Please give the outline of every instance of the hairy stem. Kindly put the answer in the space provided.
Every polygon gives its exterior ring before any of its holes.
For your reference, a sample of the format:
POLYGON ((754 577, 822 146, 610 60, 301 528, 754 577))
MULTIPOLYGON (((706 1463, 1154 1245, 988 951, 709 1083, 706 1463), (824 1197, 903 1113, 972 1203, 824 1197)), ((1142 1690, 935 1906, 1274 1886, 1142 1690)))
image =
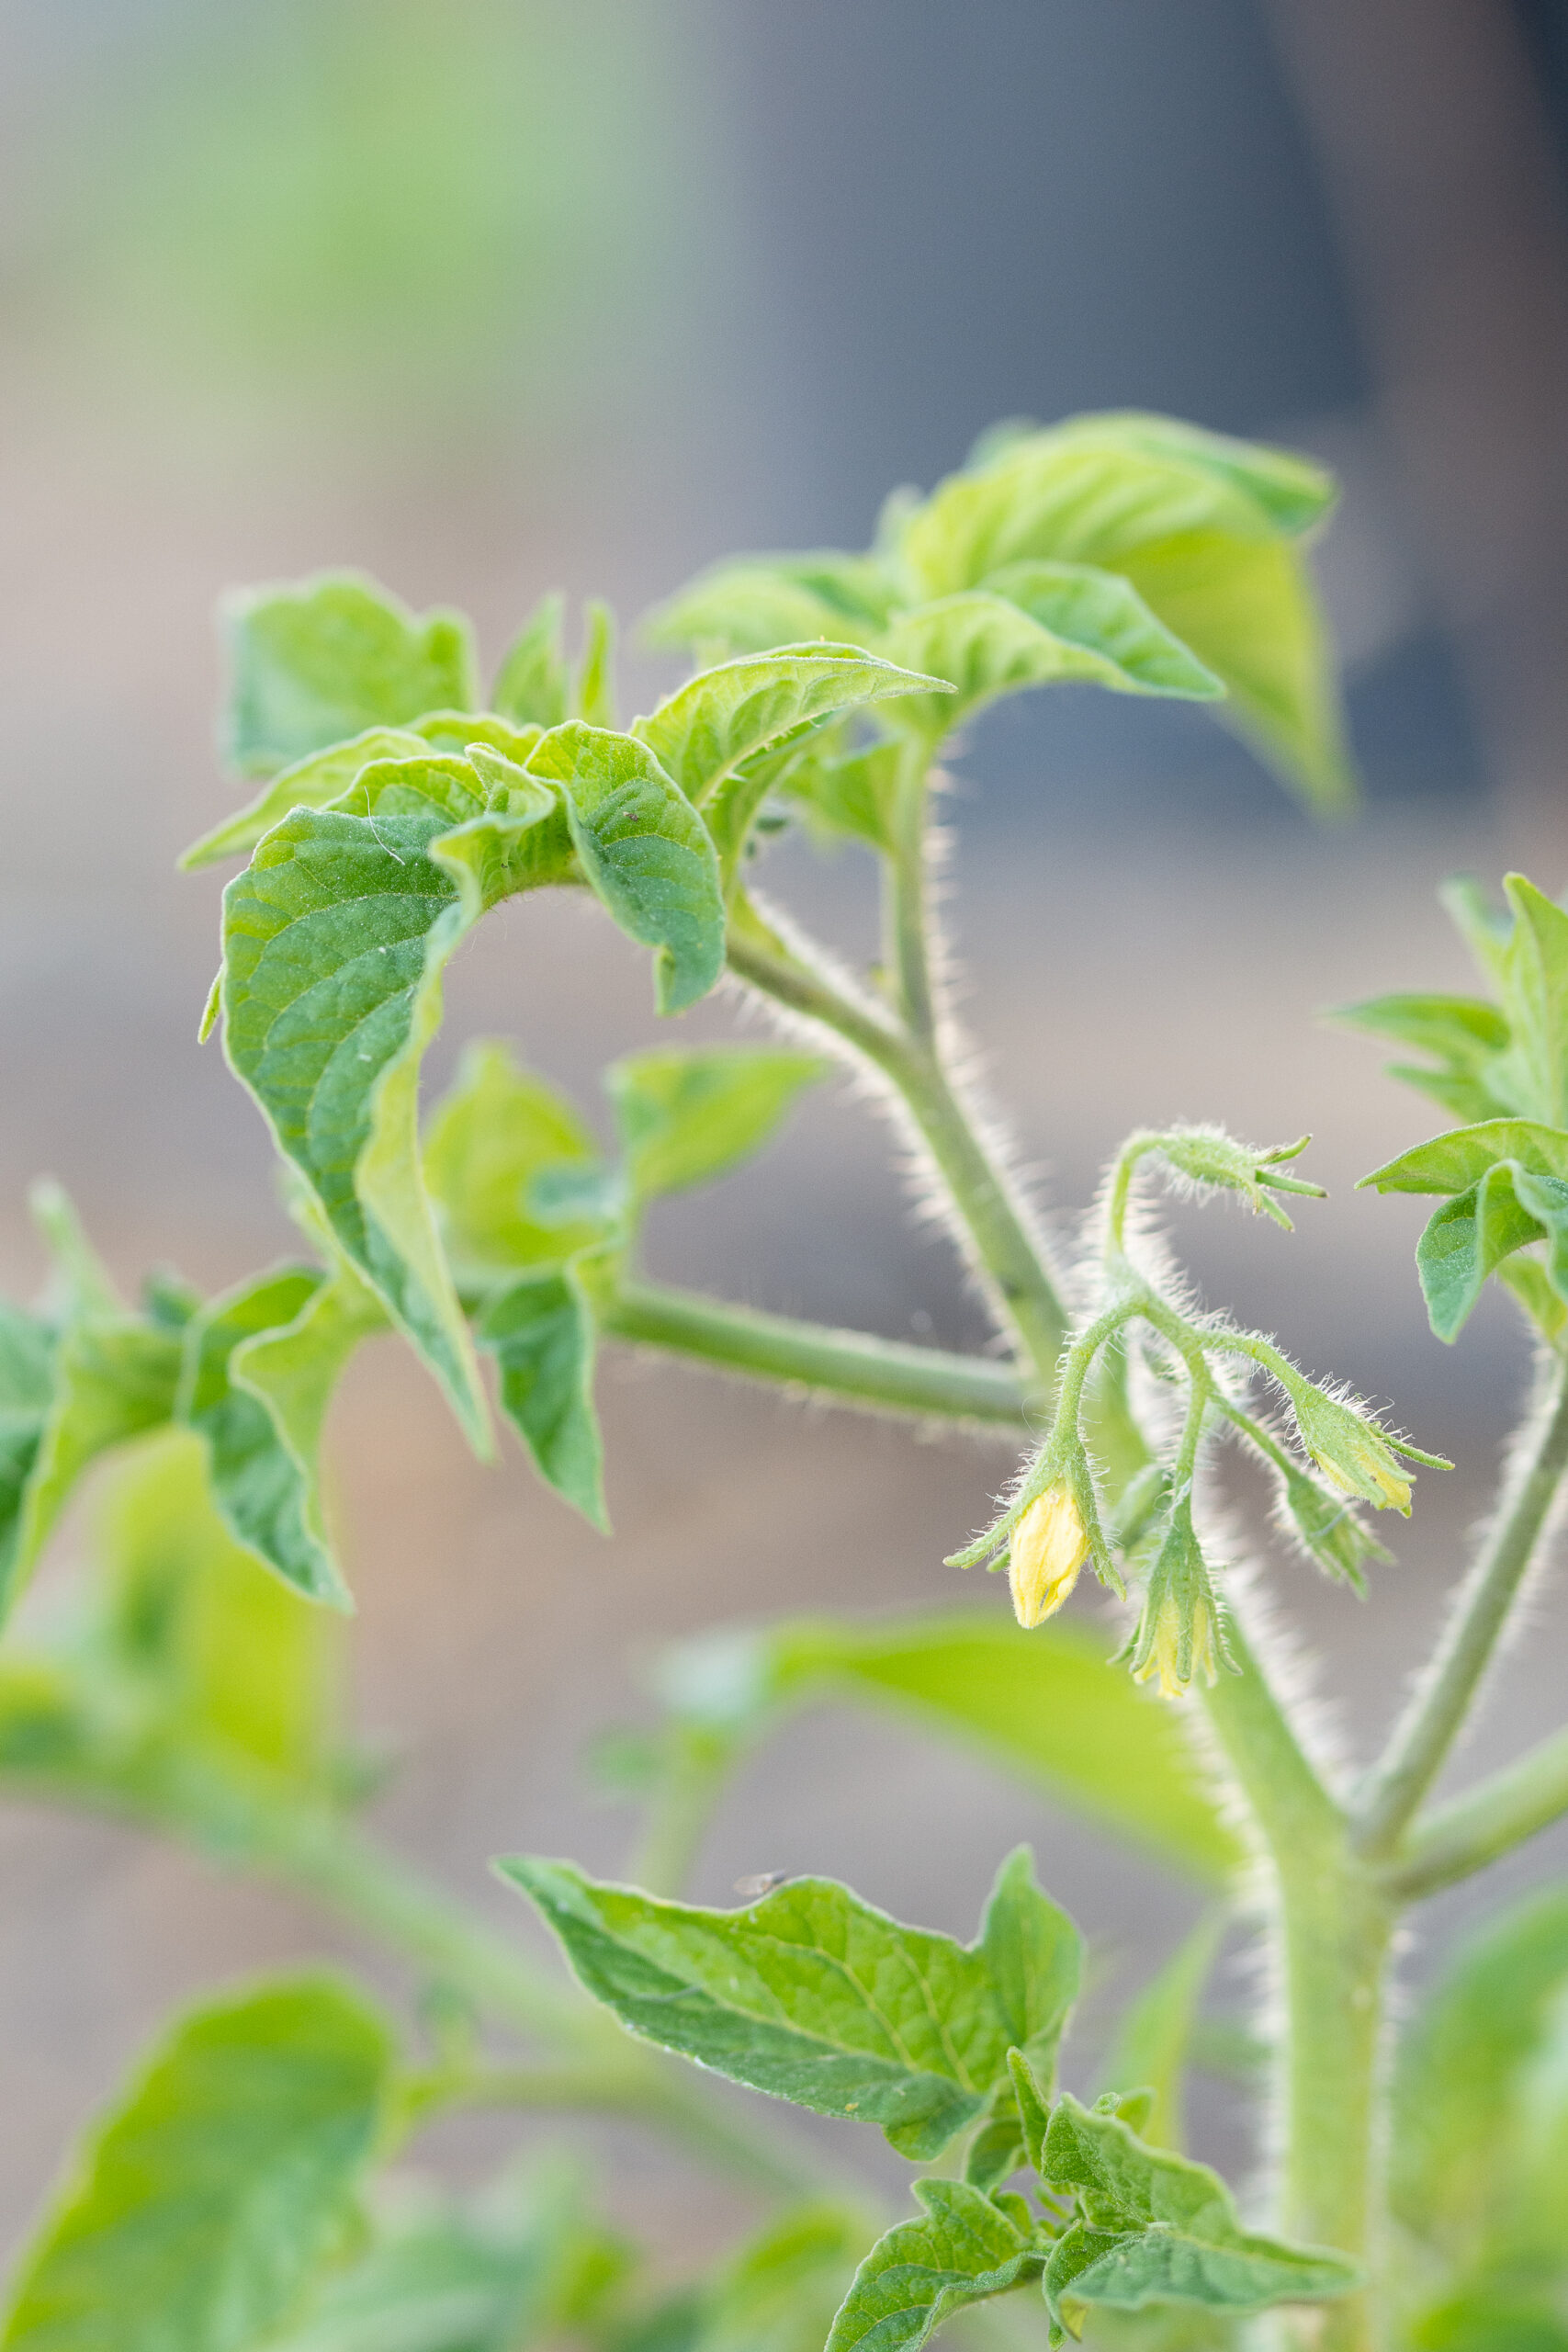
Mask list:
POLYGON ((739 1374, 797 1387, 834 1402, 914 1416, 1022 1426, 1026 1394, 1015 1372, 1002 1363, 834 1329, 723 1302, 669 1286, 634 1279, 623 1282, 597 1308, 601 1328, 617 1338, 687 1355, 739 1374))
POLYGON ((922 1140, 972 1246, 974 1261, 1025 1353, 1040 1390, 1049 1389, 1068 1327, 1067 1311, 1010 1182, 981 1144, 942 1065, 939 1049, 896 1027, 876 1009, 852 996, 829 975, 806 963, 796 952, 770 950, 744 933, 731 933, 728 962, 738 977, 786 1008, 829 1028, 878 1070, 893 1085, 922 1140))
POLYGON ((1461 1797, 1416 1820, 1383 1873, 1383 1882, 1393 1896, 1405 1901, 1420 1899, 1476 1872, 1568 1813, 1568 1731, 1549 1736, 1509 1767, 1503 1769, 1461 1797))
POLYGON ((1356 1841, 1367 1856, 1382 1859, 1392 1853, 1417 1807, 1436 1779, 1468 1717, 1535 1555, 1568 1464, 1568 1367, 1558 1367, 1529 1452, 1507 1500, 1444 1629, 1434 1659, 1367 1786, 1355 1824, 1356 1841))
POLYGON ((903 1023, 909 1036, 929 1050, 936 1042, 937 1012, 929 947, 927 853, 928 767, 925 748, 919 739, 910 739, 901 749, 891 814, 891 853, 885 865, 883 891, 885 960, 903 1023))

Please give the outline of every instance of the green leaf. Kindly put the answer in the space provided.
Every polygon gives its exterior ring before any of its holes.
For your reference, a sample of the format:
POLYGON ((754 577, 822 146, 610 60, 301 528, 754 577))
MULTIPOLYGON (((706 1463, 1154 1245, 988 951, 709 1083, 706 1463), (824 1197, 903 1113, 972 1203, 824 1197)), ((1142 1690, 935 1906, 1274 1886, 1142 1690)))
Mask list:
POLYGON ((132 1316, 81 1315, 67 1324, 58 1341, 53 1360, 53 1394, 25 1491, 17 1533, 8 1598, 14 1598, 37 1561, 60 1512, 85 1470, 102 1453, 171 1420, 175 1407, 181 1366, 180 1336, 132 1316))
POLYGON ((102 1651, 143 1700, 152 1694, 157 1736, 184 1758, 238 1758, 311 1789, 320 1789, 335 1764, 339 1621, 312 1605, 236 1544, 215 1510, 201 1444, 182 1430, 131 1456, 114 1479, 96 1527, 102 1651))
POLYGON ((319 1974, 277 1983, 193 2011, 164 2040, 79 2154, 72 2181, 24 2260, 1 2344, 11 2352, 246 2352, 288 2319, 314 2269, 339 2244, 349 2222, 356 2183, 378 2142, 392 2051, 378 2016, 344 1985, 319 1974))
POLYGON ((701 672, 634 726, 637 733, 695 806, 716 795, 743 763, 795 730, 885 699, 931 692, 940 682, 849 644, 818 643, 786 647, 701 672))
POLYGON ((288 1268, 253 1279, 209 1304, 188 1325, 177 1415, 207 1441, 214 1499, 229 1531, 256 1559, 310 1598, 347 1607, 347 1591, 326 1536, 317 1483, 316 1460, 321 1424, 337 1377, 358 1340, 384 1321, 375 1297, 347 1272, 334 1284, 316 1268, 288 1268))
POLYGON ((1109 439, 1118 446, 1193 469, 1242 493, 1282 533, 1292 537, 1311 528, 1330 512, 1337 495, 1333 477, 1322 467, 1294 453, 1224 435, 1153 413, 1116 412, 1086 414, 1067 421, 1058 429, 1064 438, 1077 438, 1094 444, 1109 439))
POLYGON ((1518 2300, 1505 2288, 1484 2287, 1448 2301, 1422 2313, 1414 2324, 1409 2340, 1414 2352, 1568 2352, 1568 2324, 1545 2299, 1518 2300))
POLYGON ((1372 1187, 1381 1192, 1457 1193, 1466 1192, 1500 1161, 1512 1161, 1527 1172, 1568 1181, 1568 1132, 1521 1119, 1494 1119, 1453 1130, 1401 1155, 1359 1181, 1359 1188, 1372 1187))
POLYGON ((1395 2069, 1393 2199, 1399 2219, 1454 2261, 1462 2260, 1504 2220, 1516 2191, 1509 2145, 1517 2125, 1515 2091, 1543 2046, 1568 1987, 1568 1888, 1555 1886, 1532 1892, 1464 1938, 1401 2035, 1395 2069))
POLYGON ((534 723, 549 729, 567 718, 569 682, 562 645, 563 597, 554 594, 542 599, 505 653, 492 690, 491 702, 496 712, 521 724, 534 723))
POLYGON ((592 1396, 596 1335, 592 1306, 572 1266, 534 1270, 491 1297, 475 1330, 479 1346, 498 1360, 502 1408, 521 1435, 542 1477, 603 1532, 610 1532, 603 1486, 603 1446, 592 1396))
MULTIPOLYGON (((1002 1863, 983 1918, 980 1941, 1010 2048, 1020 2052, 1034 2075, 1054 2083, 1057 2052, 1080 1987, 1083 1945, 1069 1916, 1049 1901, 1034 1881, 1032 1849, 1021 1845, 1002 1863)), ((1002 2070, 994 2077, 998 2087, 1011 2087, 1005 2051, 1002 2070)))
POLYGON ((893 849, 891 820, 900 765, 900 747, 886 741, 845 756, 823 756, 815 745, 782 776, 777 789, 803 811, 808 826, 830 835, 845 835, 884 854, 893 849))
POLYGON ((684 1010, 709 991, 723 970, 725 914, 716 856, 707 831, 686 798, 645 745, 628 737, 571 722, 545 736, 531 757, 529 774, 557 782, 564 788, 571 840, 588 881, 621 929, 640 944, 655 948, 656 1008, 666 1014, 684 1010))
POLYGON ((26 1498, 35 1469, 54 1393, 53 1359, 55 1335, 47 1323, 7 1302, 0 1301, 0 1602, 8 1592, 17 1573, 26 1498))
POLYGON ((1154 2092, 1153 2103, 1139 2131, 1146 2144, 1181 2151, 1185 2143, 1183 2085, 1199 2005, 1225 1929, 1224 1916, 1216 1913, 1202 1920, 1122 2017, 1102 2079, 1103 2089, 1122 2094, 1145 2086, 1154 2092))
POLYGON ((818 2112, 878 2123, 897 2152, 918 2161, 937 2155, 1004 2083, 1014 2025, 1047 2018, 1062 1974, 1059 1915, 1043 1900, 1021 1927, 1012 1920, 1019 1898, 1000 1881, 980 1941, 967 1949, 942 1936, 903 1927, 829 1880, 801 1878, 737 1912, 704 1910, 591 1882, 570 1865, 520 1857, 497 1867, 529 1894, 561 1940, 580 1981, 633 2031, 739 2081, 818 2112))
POLYGON ((1568 913, 1519 874, 1506 876, 1504 888, 1517 921, 1500 963, 1500 989, 1510 1037, 1509 1048, 1499 1059, 1493 1081, 1506 1106, 1554 1127, 1568 1126, 1568 913))
POLYGON ((1309 571, 1300 552, 1291 546, 1201 530, 1135 550, 1116 564, 1158 617, 1221 682, 1229 697, 1219 714, 1313 808, 1334 812, 1352 804, 1355 787, 1332 661, 1309 571))
POLYGON ((1055 2191, 1077 2197, 1084 2219, 1052 2251, 1043 2283, 1054 2319, 1061 2322, 1063 2301, 1131 2310, 1162 2300, 1186 2301, 1239 2312, 1257 2312, 1279 2302, 1322 2300, 1347 2292, 1359 2282, 1355 2266, 1327 2249, 1300 2247, 1240 2228, 1229 2190, 1215 2173, 1179 2156, 1149 2149, 1116 2115, 1088 2110, 1065 2093, 1054 2110, 1043 2153, 1043 2176, 1055 2191))
POLYGON ((326 573, 296 584, 258 589, 231 595, 221 608, 231 672, 225 748, 242 775, 267 775, 375 726, 400 726, 433 709, 471 707, 479 701, 468 625, 460 616, 440 610, 419 617, 361 574, 326 573))
POLYGON ((225 892, 223 1005, 227 1057, 266 1116, 280 1149, 306 1181, 340 1247, 436 1374, 476 1446, 486 1444, 486 1418, 468 1340, 423 1183, 418 1143, 418 1081, 423 1053, 439 1024, 444 964, 490 904, 558 872, 550 844, 550 796, 524 782, 515 804, 472 816, 485 793, 477 766, 436 755, 419 762, 377 763, 355 784, 367 813, 298 811, 272 831, 225 892))
POLYGON ((614 673, 615 621, 610 607, 597 600, 590 600, 585 608, 586 636, 582 657, 572 680, 569 701, 569 716, 598 728, 614 729, 616 724, 616 701, 614 673))
POLYGON ((459 1282, 488 1286, 524 1269, 561 1263, 603 1236, 596 1221, 546 1225, 528 1214, 525 1204, 530 1181, 542 1170, 568 1167, 585 1170, 597 1165, 597 1145, 570 1101, 539 1078, 519 1069, 504 1042, 481 1040, 466 1047, 454 1086, 434 1108, 424 1135, 424 1170, 447 1255, 459 1282))
POLYGON ((961 725, 986 705, 1010 693, 1061 682, 1087 682, 1126 693, 1172 695, 1209 700, 1222 691, 1217 683, 1152 616, 1124 582, 1060 565, 1029 564, 1002 574, 1051 616, 1050 626, 1007 594, 977 589, 944 598, 903 616, 884 639, 889 659, 948 681, 953 692, 910 698, 895 715, 898 721, 935 738, 961 725))
POLYGON ((364 769, 378 761, 419 757, 426 748, 423 738, 409 729, 374 727, 292 764, 273 778, 247 806, 199 838, 177 861, 182 871, 194 870, 232 855, 249 855, 257 842, 296 808, 324 808, 333 803, 355 782, 364 769))
POLYGON ((660 1680, 668 1703, 699 1720, 760 1724, 779 1708, 838 1697, 892 1703, 931 1727, 954 1735, 1178 1871, 1223 1886, 1244 1862, 1244 1848, 1204 1784, 1203 1768, 1189 1744, 1178 1712, 1144 1694, 1108 1661, 1105 1645, 1090 1630, 1056 1622, 1029 1634, 987 1613, 970 1611, 861 1623, 800 1619, 755 1631, 722 1632, 667 1651, 660 1680))
POLYGON ((874 558, 819 550, 813 553, 748 558, 714 566, 657 608, 643 622, 642 636, 652 645, 676 647, 714 643, 734 653, 760 652, 816 639, 858 641, 885 628, 897 597, 897 585, 883 564, 874 558))
POLYGON ((862 2346, 869 2352, 916 2352, 948 2318, 974 2303, 1013 2290, 1040 2274, 1043 2251, 1014 2220, 977 2189, 963 2182, 928 2178, 914 2185, 924 2215, 897 2224, 885 2234, 862 2263, 828 2339, 827 2352, 850 2352, 862 2346))
POLYGON ((1568 1302, 1568 1181, 1529 1173, 1515 1163, 1501 1160, 1470 1190, 1445 1202, 1429 1221, 1417 1245, 1416 1262, 1434 1332, 1446 1341, 1453 1341, 1477 1302, 1486 1280, 1512 1252, 1545 1237, 1550 1246, 1544 1271, 1554 1292, 1568 1302))
POLYGON ((805 1089, 826 1076, 829 1066, 820 1057, 782 1048, 720 1046, 656 1050, 622 1058, 604 1074, 636 1199, 642 1202, 714 1181, 749 1159, 768 1142, 805 1089))
POLYGON ((1329 1017, 1338 1024, 1381 1035, 1434 1057, 1440 1066, 1438 1069, 1402 1064, 1388 1066, 1388 1073, 1424 1091, 1464 1123, 1485 1120, 1507 1106, 1491 1090, 1488 1074, 1510 1038, 1507 1024, 1496 1007, 1485 1000, 1438 994, 1393 993, 1334 1010, 1329 1017))

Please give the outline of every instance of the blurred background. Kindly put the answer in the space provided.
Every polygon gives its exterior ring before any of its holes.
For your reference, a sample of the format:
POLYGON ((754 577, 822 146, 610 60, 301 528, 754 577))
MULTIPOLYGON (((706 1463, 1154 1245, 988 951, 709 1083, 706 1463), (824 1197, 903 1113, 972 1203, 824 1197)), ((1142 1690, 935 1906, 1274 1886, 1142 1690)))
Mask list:
MULTIPOLYGON (((195 1028, 215 961, 218 880, 173 875, 174 856, 232 799, 213 755, 214 600, 225 585, 356 563, 410 600, 468 607, 490 656, 546 588, 608 595, 627 621, 702 563, 746 547, 864 543, 887 489, 932 483, 994 418, 1137 404, 1313 450, 1339 469, 1346 498, 1319 550, 1367 797, 1355 826, 1318 831, 1201 714, 1065 690, 1011 705, 974 729, 950 805, 968 1017, 1044 1196, 1070 1216, 1127 1126, 1187 1114, 1270 1142, 1313 1128, 1312 1170, 1334 1189, 1291 1239, 1216 1211, 1174 1222, 1208 1293, 1379 1399, 1459 1468, 1423 1479, 1402 1558, 1364 1609, 1289 1570, 1286 1594, 1358 1739, 1385 1722, 1487 1487, 1526 1365, 1507 1314, 1489 1301, 1456 1352, 1429 1338, 1409 1258, 1421 1208, 1353 1193, 1353 1179, 1436 1123, 1380 1074, 1377 1048, 1319 1025, 1320 1008, 1393 985, 1466 985, 1466 962, 1432 900, 1445 873, 1523 866, 1560 888, 1568 831, 1568 9, 1554 0, 0 0, 0 1277, 25 1296, 42 1274, 22 1194, 40 1169, 63 1180, 126 1279, 159 1259, 215 1287, 288 1247, 260 1121, 195 1028)), ((618 1540, 605 1546, 536 1487, 519 1456, 479 1472, 412 1359, 386 1345, 356 1364, 333 1425, 362 1716, 403 1758, 378 1815, 389 1836, 523 1934, 484 1859, 524 1847, 619 1867, 629 1823, 584 1794, 584 1746, 638 1710, 637 1662, 656 1640, 718 1619, 828 1605, 1004 1604, 941 1568, 1009 1462, 617 1357, 602 1382, 618 1540)), ((0 1818, 0 2235, 23 2227, 71 2134, 156 2016, 192 1985, 323 1943, 313 1919, 124 1832, 8 1808, 0 1818)), ((742 1871, 826 1869, 906 1917, 967 1933, 997 1854, 1025 1834, 1125 1987, 1176 1939, 1187 1898, 988 1771, 894 1726, 832 1714, 787 1734, 726 1805, 696 1892, 720 1901, 742 1871)), ((656 1270, 775 1306, 964 1345, 982 1329, 939 1239, 915 1221, 865 1111, 829 1087, 761 1167, 653 1226, 656 1270)), ((499 1033, 591 1102, 603 1061, 653 1036, 645 960, 581 909, 532 901, 491 922, 454 972, 438 1081, 466 1035, 499 1033)), ((852 953, 872 939, 867 872, 784 847, 772 886, 852 953)), ((1557 1718, 1564 1644, 1544 1621, 1463 1769, 1557 1718)), ((642 2215, 714 2230, 649 2149, 624 2149, 627 2193, 642 2215)), ((632 650, 632 707, 671 679, 632 650)), ((1511 1867, 1522 1882, 1568 1852, 1544 1839, 1511 1867)))

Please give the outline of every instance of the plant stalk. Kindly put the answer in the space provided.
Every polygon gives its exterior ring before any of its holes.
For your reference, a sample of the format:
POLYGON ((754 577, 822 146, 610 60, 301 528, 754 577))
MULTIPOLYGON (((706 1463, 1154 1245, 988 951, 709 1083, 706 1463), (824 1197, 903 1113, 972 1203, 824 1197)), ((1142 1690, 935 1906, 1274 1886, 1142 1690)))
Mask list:
POLYGON ((1568 1366, 1559 1366, 1527 1461, 1444 1629, 1434 1659, 1371 1780, 1358 1811, 1354 1833, 1360 1850, 1374 1860, 1388 1858, 1442 1767, 1468 1717, 1536 1553, 1568 1464, 1568 1366))
POLYGON ((1424 1898, 1476 1872, 1568 1813, 1568 1731, 1553 1735, 1458 1799, 1417 1819, 1382 1876, 1391 1894, 1405 1902, 1424 1898))
POLYGON ((1026 1393, 1014 1370, 1002 1363, 894 1341, 729 1304, 670 1286, 635 1279, 623 1282, 596 1307, 601 1329, 615 1337, 695 1358, 736 1374, 804 1389, 831 1402, 919 1417, 1023 1427, 1026 1393))

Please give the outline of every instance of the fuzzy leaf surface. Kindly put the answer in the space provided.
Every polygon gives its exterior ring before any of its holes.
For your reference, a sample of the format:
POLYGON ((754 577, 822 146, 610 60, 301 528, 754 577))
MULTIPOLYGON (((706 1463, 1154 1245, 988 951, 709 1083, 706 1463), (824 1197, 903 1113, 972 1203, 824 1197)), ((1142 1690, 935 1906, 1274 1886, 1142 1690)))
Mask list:
POLYGON ((1035 2031, 1051 2013, 1062 1973, 1060 1914, 1034 1889, 1032 1912, 999 1883, 976 1945, 903 1927, 830 1880, 801 1879, 736 1912, 704 1910, 594 1883, 570 1865, 520 1857, 498 1866, 533 1899, 561 1940, 580 1981, 633 2031, 740 2081, 818 2112, 878 2123, 897 2151, 917 2160, 933 2156, 982 2111, 993 2088, 1007 2081, 1007 2052, 1021 2024, 1035 2031))
POLYGON ((942 2178, 917 2182, 914 2192, 924 2210, 921 2217, 898 2223, 880 2239, 861 2265, 828 2339, 827 2352, 919 2352, 942 2323, 969 2305, 1012 2290, 1040 2274, 1043 2252, 1010 2215, 971 2185, 942 2178))
POLYGON ((245 591, 226 600, 223 617, 231 673, 226 738, 230 758, 243 775, 266 775, 376 726, 399 727, 432 709, 472 707, 478 701, 473 650, 468 624, 459 615, 439 611, 417 616, 368 579, 352 572, 323 574, 296 584, 245 591))
POLYGON ((799 729, 886 698, 930 694, 939 681, 852 645, 815 643, 786 647, 702 671, 635 727, 637 733, 695 806, 705 802, 745 761, 799 729))
POLYGON ((715 1181, 764 1148, 805 1089, 826 1076, 829 1066, 820 1057, 778 1047, 719 1046, 650 1051, 621 1059, 604 1074, 636 1200, 645 1201, 715 1181))
POLYGON ((1520 1119, 1493 1119, 1453 1130, 1405 1152, 1359 1181, 1360 1186, 1388 1192, 1457 1193, 1465 1193, 1500 1161, 1512 1161, 1527 1172, 1568 1182, 1568 1131, 1520 1119))
POLYGON ((1043 2150, 1042 2174, 1053 2189, 1077 2197, 1084 2219, 1053 2251, 1045 2274, 1046 2296, 1057 2318, 1064 2294, 1082 2302, 1134 2310, 1150 2301, 1178 2300, 1240 2312, 1261 2310, 1276 2302, 1314 2300, 1347 2292, 1359 2280, 1354 2266, 1326 2249, 1302 2248, 1241 2229, 1228 2188, 1210 2168, 1148 2147, 1115 2115, 1090 2111, 1065 2093, 1054 2110, 1043 2150))
POLYGON ((767 1629, 701 1636, 666 1652, 660 1683, 669 1704, 701 1722, 760 1726, 778 1709, 833 1698, 887 1703, 961 1739, 1181 1872, 1216 1885, 1226 1883, 1245 1859, 1241 1842, 1204 1788, 1201 1772, 1174 1710, 1140 1691, 1107 1657, 1103 1644, 1084 1628, 1055 1622, 1030 1634, 977 1611, 869 1623, 795 1619, 767 1629))
POLYGON ((620 928, 632 939, 655 950, 656 1009, 667 1014, 683 1010, 711 990, 723 968, 725 912, 717 860, 710 836, 684 794, 642 741, 609 730, 572 721, 546 734, 530 758, 529 773, 563 787, 572 842, 587 880, 620 928))
POLYGON ((247 2352, 289 2317, 310 2275, 344 2233, 357 2181, 377 2143, 392 2052, 382 2020, 341 1984, 308 1975, 194 2011, 165 2038, 81 2152, 72 2183, 24 2260, 0 2346, 17 2352, 247 2352))

